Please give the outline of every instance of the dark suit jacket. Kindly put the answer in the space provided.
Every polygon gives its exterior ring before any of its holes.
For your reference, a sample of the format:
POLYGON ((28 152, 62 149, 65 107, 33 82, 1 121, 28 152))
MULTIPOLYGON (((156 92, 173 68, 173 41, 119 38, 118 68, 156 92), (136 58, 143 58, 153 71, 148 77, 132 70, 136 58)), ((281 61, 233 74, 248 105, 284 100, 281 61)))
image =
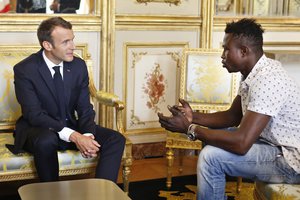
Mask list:
MULTIPOLYGON (((18 120, 16 124, 15 135, 15 144, 14 153, 18 153, 22 148, 26 139, 28 127, 39 127, 48 129, 58 133, 64 126, 63 119, 60 119, 59 108, 52 76, 42 56, 42 49, 40 51, 30 56, 14 66, 14 75, 15 91, 17 99, 21 106, 22 110, 22 115, 18 120)), ((94 121, 95 113, 89 99, 89 91, 88 87, 89 81, 87 69, 85 62, 81 58, 74 57, 73 62, 64 62, 64 70, 63 74, 65 98, 68 122, 67 126, 81 133, 95 133, 96 125, 94 121)))
POLYGON ((82 0, 60 0, 60 11, 57 13, 76 13, 76 10, 78 10, 80 6, 80 1, 82 0))

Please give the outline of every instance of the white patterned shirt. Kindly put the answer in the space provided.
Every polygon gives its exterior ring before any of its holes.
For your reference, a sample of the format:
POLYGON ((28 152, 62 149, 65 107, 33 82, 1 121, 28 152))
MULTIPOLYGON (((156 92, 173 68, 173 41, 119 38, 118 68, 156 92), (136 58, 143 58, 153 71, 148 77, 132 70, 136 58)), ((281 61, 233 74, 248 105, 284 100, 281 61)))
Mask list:
POLYGON ((238 93, 241 97, 243 116, 247 110, 271 116, 271 118, 269 122, 262 132, 260 136, 261 137, 270 143, 277 146, 281 146, 284 158, 291 167, 298 173, 300 173, 300 89, 296 82, 290 78, 284 68, 282 67, 280 62, 270 59, 263 55, 253 68, 245 80, 242 79, 238 93))

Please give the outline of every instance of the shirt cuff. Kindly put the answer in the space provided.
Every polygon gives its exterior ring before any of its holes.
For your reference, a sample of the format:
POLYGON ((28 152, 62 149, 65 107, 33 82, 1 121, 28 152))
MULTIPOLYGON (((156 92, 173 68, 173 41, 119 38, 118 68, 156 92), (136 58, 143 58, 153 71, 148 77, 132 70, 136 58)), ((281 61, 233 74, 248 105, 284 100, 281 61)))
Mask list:
POLYGON ((60 139, 66 141, 66 142, 70 142, 69 137, 70 139, 70 135, 74 132, 75 132, 74 130, 67 127, 65 127, 60 131, 58 132, 59 136, 60 139))
POLYGON ((90 133, 85 133, 82 135, 88 136, 92 136, 94 134, 90 133))

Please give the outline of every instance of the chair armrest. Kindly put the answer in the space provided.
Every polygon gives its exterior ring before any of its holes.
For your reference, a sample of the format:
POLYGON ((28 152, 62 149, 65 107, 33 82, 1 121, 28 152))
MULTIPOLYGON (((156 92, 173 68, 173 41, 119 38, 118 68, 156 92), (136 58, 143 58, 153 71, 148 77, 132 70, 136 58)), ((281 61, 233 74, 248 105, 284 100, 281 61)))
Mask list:
POLYGON ((115 108, 116 120, 116 125, 117 129, 120 133, 124 134, 124 131, 122 119, 122 111, 124 108, 124 102, 120 101, 118 96, 114 95, 114 94, 102 91, 98 91, 95 86, 94 83, 92 71, 92 62, 90 58, 90 57, 89 53, 86 60, 85 59, 88 68, 89 80, 89 89, 91 97, 93 98, 99 103, 106 106, 113 107, 115 108))
POLYGON ((114 94, 102 91, 97 91, 95 94, 95 96, 92 95, 97 101, 98 102, 101 104, 112 107, 123 107, 124 109, 124 103, 121 101, 120 101, 118 96, 114 94))
POLYGON ((100 103, 100 104, 115 108, 116 116, 116 125, 117 129, 120 133, 124 134, 124 129, 122 119, 122 111, 124 108, 124 101, 123 103, 120 99, 119 101, 119 97, 111 93, 109 93, 102 91, 97 91, 95 94, 95 96, 91 95, 98 101, 96 102, 100 103))

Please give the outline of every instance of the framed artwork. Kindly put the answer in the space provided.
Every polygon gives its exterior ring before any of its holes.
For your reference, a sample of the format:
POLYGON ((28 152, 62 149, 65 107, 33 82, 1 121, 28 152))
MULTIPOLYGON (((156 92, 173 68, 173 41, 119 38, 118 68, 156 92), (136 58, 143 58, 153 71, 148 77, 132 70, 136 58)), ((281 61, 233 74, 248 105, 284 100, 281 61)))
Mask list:
POLYGON ((161 16, 174 16, 178 17, 183 16, 189 16, 200 17, 201 13, 202 1, 198 0, 115 0, 116 9, 115 10, 116 14, 127 17, 129 16, 133 16, 137 17, 137 15, 148 16, 158 15, 161 16))
POLYGON ((159 124, 157 114, 158 112, 167 113, 169 112, 166 106, 178 103, 179 91, 180 68, 182 53, 183 49, 187 47, 187 43, 125 43, 124 48, 125 56, 124 60, 125 66, 124 90, 126 101, 125 130, 127 134, 163 131, 159 124))
POLYGON ((300 15, 300 1, 298 0, 291 0, 289 1, 288 10, 288 15, 291 16, 299 17, 300 15))
POLYGON ((141 3, 145 3, 145 4, 153 2, 160 3, 167 3, 171 5, 173 4, 177 6, 177 5, 181 3, 181 0, 136 0, 136 2, 141 3))
POLYGON ((240 5, 240 1, 242 0, 216 0, 215 3, 215 15, 218 16, 233 16, 237 14, 239 14, 238 6, 240 5))
POLYGON ((181 67, 180 92, 180 98, 182 98, 189 102, 191 106, 194 110, 207 111, 219 111, 227 109, 231 104, 235 96, 236 96, 238 87, 237 86, 237 74, 233 73, 229 73, 226 69, 222 67, 221 58, 222 50, 214 49, 185 49, 183 53, 183 63, 181 67))
MULTIPOLYGON (((16 99, 14 88, 14 77, 13 68, 15 64, 16 64, 33 53, 37 52, 41 47, 38 45, 27 45, 22 44, 18 45, 0 45, 0 78, 1 82, 0 87, 0 130, 8 129, 12 129, 16 121, 21 114, 21 109, 16 99)), ((84 58, 84 60, 87 56, 87 45, 76 45, 76 54, 84 58)))

